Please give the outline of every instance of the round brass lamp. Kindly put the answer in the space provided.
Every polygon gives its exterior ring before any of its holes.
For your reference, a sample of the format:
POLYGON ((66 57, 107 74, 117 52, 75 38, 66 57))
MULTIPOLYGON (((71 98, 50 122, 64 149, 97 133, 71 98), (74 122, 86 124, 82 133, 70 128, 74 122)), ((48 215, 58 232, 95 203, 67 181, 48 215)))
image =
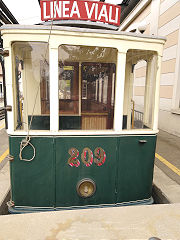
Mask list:
POLYGON ((90 197, 94 194, 96 190, 96 186, 95 182, 91 179, 87 178, 80 180, 77 185, 77 192, 80 197, 86 198, 90 197))

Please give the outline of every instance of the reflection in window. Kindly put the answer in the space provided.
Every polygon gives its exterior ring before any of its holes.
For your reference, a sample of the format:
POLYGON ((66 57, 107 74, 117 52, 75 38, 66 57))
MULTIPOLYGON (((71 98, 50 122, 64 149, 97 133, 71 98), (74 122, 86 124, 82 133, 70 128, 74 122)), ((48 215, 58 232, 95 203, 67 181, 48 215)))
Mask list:
POLYGON ((82 99, 87 99, 87 80, 82 80, 82 99))
POLYGON ((18 60, 20 59, 16 56, 15 61, 15 72, 16 88, 16 93, 17 115, 17 120, 16 129, 21 129, 23 124, 23 99, 24 101, 23 90, 22 75, 22 71, 23 65, 22 60, 18 60))
POLYGON ((71 99, 72 95, 71 91, 72 87, 72 82, 74 71, 74 67, 72 66, 62 66, 60 67, 60 71, 59 88, 59 99, 71 99))
MULTIPOLYGON (((82 113, 92 112, 93 113, 102 113, 107 114, 109 108, 114 107, 111 104, 112 92, 114 95, 114 86, 112 90, 113 75, 115 77, 115 73, 111 74, 111 72, 115 72, 115 64, 111 63, 82 63, 83 70, 82 72, 82 76, 83 82, 86 82, 87 89, 86 90, 87 93, 85 98, 82 97, 82 100, 85 99, 87 100, 83 101, 82 102, 82 113), (109 95, 108 93, 109 90, 109 95)), ((82 95, 83 97, 83 93, 82 91, 82 95)))
POLYGON ((59 121, 59 129, 71 129, 94 130, 113 129, 114 109, 114 96, 115 80, 116 66, 117 50, 110 48, 95 47, 63 45, 59 47, 59 112, 60 116, 59 121))
POLYGON ((59 110, 60 114, 64 115, 65 114, 78 114, 79 112, 79 98, 78 93, 79 89, 78 74, 79 68, 78 70, 78 65, 75 63, 71 63, 63 64, 62 61, 59 65, 59 110))
POLYGON ((14 57, 13 63, 14 65, 14 82, 16 86, 14 94, 16 100, 15 109, 15 129, 18 130, 23 129, 27 130, 28 128, 35 129, 40 129, 45 130, 49 129, 50 125, 50 120, 49 115, 50 111, 49 94, 49 64, 48 47, 47 43, 31 42, 14 42, 12 46, 14 57), (31 126, 29 125, 31 121, 31 126))

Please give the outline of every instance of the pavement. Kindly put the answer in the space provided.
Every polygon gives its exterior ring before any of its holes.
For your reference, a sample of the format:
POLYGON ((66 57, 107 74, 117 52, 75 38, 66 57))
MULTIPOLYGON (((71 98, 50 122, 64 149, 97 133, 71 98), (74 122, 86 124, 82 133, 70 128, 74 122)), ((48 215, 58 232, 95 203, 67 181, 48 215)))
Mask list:
POLYGON ((3 240, 121 240, 127 239, 131 240, 135 239, 140 240, 147 240, 153 237, 157 237, 162 240, 180 240, 180 204, 162 204, 162 205, 117 207, 76 210, 71 210, 51 212, 1 216, 0 219, 1 222, 0 227, 0 239, 3 240))
POLYGON ((164 158, 170 163, 174 166, 172 166, 170 167, 165 164, 157 158, 155 160, 155 165, 160 169, 169 177, 180 185, 180 141, 180 137, 175 136, 164 131, 160 130, 157 140, 156 153, 157 153, 164 158), (179 171, 176 171, 176 168, 179 169, 179 171))
POLYGON ((7 214, 7 210, 6 201, 9 197, 10 187, 10 180, 9 163, 7 157, 8 153, 7 148, 8 150, 8 137, 5 129, 4 128, 4 124, 5 126, 4 120, 1 120, 0 123, 0 215, 5 214, 7 214))

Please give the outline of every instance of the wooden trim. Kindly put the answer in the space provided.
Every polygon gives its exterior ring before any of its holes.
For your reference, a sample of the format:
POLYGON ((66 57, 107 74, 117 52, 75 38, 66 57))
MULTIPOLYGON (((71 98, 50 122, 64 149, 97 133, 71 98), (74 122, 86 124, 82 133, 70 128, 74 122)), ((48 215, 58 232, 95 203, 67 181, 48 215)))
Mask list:
POLYGON ((108 112, 102 113, 93 113, 87 112, 89 113, 83 113, 80 115, 85 116, 108 116, 108 112))

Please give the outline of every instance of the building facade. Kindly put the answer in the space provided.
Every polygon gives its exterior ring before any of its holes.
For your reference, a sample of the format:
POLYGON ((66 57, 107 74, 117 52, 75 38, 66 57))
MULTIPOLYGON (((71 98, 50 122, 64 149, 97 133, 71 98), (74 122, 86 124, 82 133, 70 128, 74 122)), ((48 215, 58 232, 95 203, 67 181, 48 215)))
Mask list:
POLYGON ((0 100, 3 96, 3 82, 2 69, 0 65, 0 67, 0 100))
MULTIPOLYGON (((164 46, 164 50, 162 58, 161 80, 160 85, 160 98, 159 121, 159 128, 175 135, 180 136, 180 0, 141 0, 133 9, 121 24, 120 29, 121 31, 140 32, 145 34, 165 36, 167 40, 164 46)), ((146 62, 138 62, 135 67, 134 74, 133 97, 135 104, 135 109, 138 111, 143 112, 144 105, 145 83, 145 77, 147 73, 146 62)))

